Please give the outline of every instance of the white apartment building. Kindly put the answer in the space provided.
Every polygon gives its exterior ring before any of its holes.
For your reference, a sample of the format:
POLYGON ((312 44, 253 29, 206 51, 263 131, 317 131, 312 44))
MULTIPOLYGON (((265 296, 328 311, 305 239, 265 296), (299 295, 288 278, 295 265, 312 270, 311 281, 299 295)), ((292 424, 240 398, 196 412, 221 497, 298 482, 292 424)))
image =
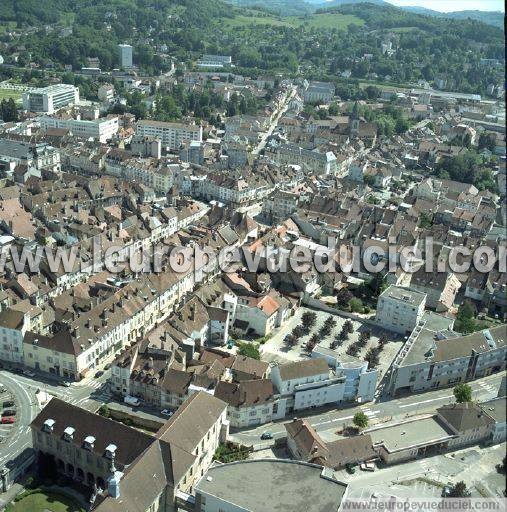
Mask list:
POLYGON ((413 332, 393 362, 388 389, 393 396, 402 393, 417 392, 451 386, 464 382, 484 377, 504 370, 506 366, 507 348, 507 331, 505 325, 494 327, 465 336, 461 336, 451 330, 453 320, 431 312, 426 312, 421 322, 413 332))
POLYGON ((151 137, 157 137, 162 141, 162 145, 170 149, 171 151, 178 150, 183 143, 193 141, 202 142, 202 135, 203 133, 202 126, 179 123, 174 123, 149 120, 140 120, 137 124, 136 135, 151 137))
POLYGON ((56 128, 70 130, 75 136, 87 139, 93 139, 99 142, 104 143, 113 138, 117 134, 119 127, 119 121, 118 117, 111 117, 88 120, 78 118, 76 119, 66 119, 57 117, 43 116, 40 120, 41 129, 45 131, 52 128, 56 128))
POLYGON ((344 355, 340 356, 336 351, 322 345, 318 345, 312 350, 311 358, 324 358, 330 368, 334 370, 337 376, 346 378, 345 383, 344 394, 342 400, 346 402, 354 402, 363 403, 373 401, 377 383, 378 373, 376 369, 369 370, 367 361, 347 360, 348 356, 344 355))
POLYGON ((294 411, 321 406, 342 401, 344 396, 346 380, 343 376, 338 377, 329 367, 324 357, 279 365, 274 366, 271 371, 271 379, 279 394, 275 396, 276 401, 273 412, 273 419, 279 419, 294 411))
POLYGON ((44 326, 43 319, 43 312, 40 307, 33 305, 26 299, 3 310, 0 314, 0 360, 16 363, 23 363, 23 337, 27 331, 32 331, 38 333, 44 333, 48 329, 44 326))
POLYGON ((388 330, 401 334, 411 333, 418 324, 423 316, 426 303, 426 294, 421 292, 397 286, 391 285, 379 296, 377 304, 376 321, 380 326, 388 330))
POLYGON ((133 50, 131 45, 125 44, 118 44, 119 53, 120 65, 123 68, 131 68, 133 64, 133 50))
POLYGON ((34 89, 23 93, 22 97, 23 105, 23 109, 32 112, 42 112, 50 114, 63 107, 79 103, 79 89, 73 85, 67 84, 55 84, 44 88, 34 89))

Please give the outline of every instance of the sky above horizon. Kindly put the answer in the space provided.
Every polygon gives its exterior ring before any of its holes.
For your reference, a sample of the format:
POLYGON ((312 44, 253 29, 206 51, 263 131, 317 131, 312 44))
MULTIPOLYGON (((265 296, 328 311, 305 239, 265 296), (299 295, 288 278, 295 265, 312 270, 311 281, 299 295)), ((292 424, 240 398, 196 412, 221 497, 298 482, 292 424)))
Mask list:
POLYGON ((500 11, 504 12, 504 0, 387 0, 388 2, 398 6, 415 6, 422 7, 438 11, 445 12, 469 10, 494 11, 500 11))

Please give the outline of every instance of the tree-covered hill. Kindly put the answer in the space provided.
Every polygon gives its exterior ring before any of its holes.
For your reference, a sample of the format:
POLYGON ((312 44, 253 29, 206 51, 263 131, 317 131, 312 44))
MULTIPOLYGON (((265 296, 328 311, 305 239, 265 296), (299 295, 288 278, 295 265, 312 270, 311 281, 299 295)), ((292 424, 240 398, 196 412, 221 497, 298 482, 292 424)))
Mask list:
POLYGON ((18 39, 0 31, 0 43, 25 48, 17 64, 23 66, 30 59, 41 66, 71 64, 75 70, 87 65, 87 57, 99 57, 101 69, 108 70, 118 66, 117 43, 126 41, 134 46, 134 61, 145 72, 154 73, 166 70, 160 50, 192 67, 198 57, 204 53, 231 55, 238 71, 251 75, 279 72, 315 79, 343 81, 342 74, 351 73, 350 81, 356 81, 354 92, 341 90, 343 98, 358 95, 358 81, 369 80, 408 85, 423 79, 431 83, 442 76, 447 82, 446 88, 463 92, 485 94, 489 84, 499 85, 503 79, 503 69, 481 66, 481 58, 502 59, 504 55, 504 38, 503 31, 473 20, 453 20, 416 14, 387 5, 364 3, 349 4, 304 15, 283 16, 264 10, 238 8, 217 0, 47 0, 37 3, 33 0, 4 0, 0 4, 0 21, 15 23, 22 28, 32 25, 39 26, 36 33, 30 32, 18 39), (382 53, 382 42, 392 42, 393 52, 382 53), (72 34, 63 37, 58 27, 72 26, 72 34), (57 23, 50 19, 59 13, 57 23), (52 31, 42 25, 51 25, 52 31))

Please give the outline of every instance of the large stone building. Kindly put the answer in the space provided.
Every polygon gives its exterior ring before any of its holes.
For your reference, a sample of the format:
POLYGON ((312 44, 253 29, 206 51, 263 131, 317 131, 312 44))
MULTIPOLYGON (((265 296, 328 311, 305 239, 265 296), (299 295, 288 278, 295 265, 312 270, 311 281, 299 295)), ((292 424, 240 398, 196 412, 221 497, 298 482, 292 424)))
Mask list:
POLYGON ((171 419, 166 422, 155 435, 150 435, 77 407, 54 397, 31 423, 33 443, 40 464, 53 465, 57 471, 88 487, 96 510, 100 512, 125 511, 126 504, 133 505, 140 511, 175 512, 181 503, 188 504, 196 482, 204 475, 210 466, 219 442, 226 440, 228 433, 228 423, 226 419, 226 404, 206 393, 197 393, 187 400, 171 419))

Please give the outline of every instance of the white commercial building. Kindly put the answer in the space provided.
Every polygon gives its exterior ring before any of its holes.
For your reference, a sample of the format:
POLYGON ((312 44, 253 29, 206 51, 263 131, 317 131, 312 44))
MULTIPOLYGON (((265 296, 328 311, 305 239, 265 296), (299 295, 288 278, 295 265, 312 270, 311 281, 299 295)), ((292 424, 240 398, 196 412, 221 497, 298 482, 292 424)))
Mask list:
POLYGON ((132 46, 127 44, 118 44, 119 51, 120 65, 123 68, 131 68, 133 64, 133 55, 132 46))
POLYGON ((426 302, 426 294, 421 292, 393 285, 388 287, 379 297, 377 306, 376 321, 380 326, 391 331, 402 334, 411 333, 418 324, 423 315, 426 302))
POLYGON ((23 109, 32 112, 44 112, 50 114, 63 107, 79 103, 79 89, 73 85, 67 84, 56 84, 43 88, 30 90, 22 94, 23 109))
POLYGON ((215 55, 203 55, 197 62, 198 67, 202 67, 204 68, 208 67, 213 68, 219 68, 232 65, 232 60, 231 56, 215 55))
POLYGON ((151 137, 157 137, 162 141, 162 145, 172 150, 178 150, 183 143, 193 141, 197 141, 202 142, 202 126, 179 123, 164 122, 149 120, 140 120, 137 124, 136 135, 151 137))
POLYGON ((43 116, 40 120, 41 128, 44 132, 51 128, 69 129, 75 136, 88 139, 92 138, 97 141, 104 143, 111 139, 117 134, 119 127, 119 120, 117 116, 90 120, 79 119, 69 119, 47 116, 43 116))
POLYGON ((279 419, 295 411, 335 403, 342 401, 345 393, 346 377, 336 375, 328 366, 327 362, 323 357, 275 366, 271 369, 271 379, 280 394, 275 396, 276 401, 273 412, 273 419, 279 419))

